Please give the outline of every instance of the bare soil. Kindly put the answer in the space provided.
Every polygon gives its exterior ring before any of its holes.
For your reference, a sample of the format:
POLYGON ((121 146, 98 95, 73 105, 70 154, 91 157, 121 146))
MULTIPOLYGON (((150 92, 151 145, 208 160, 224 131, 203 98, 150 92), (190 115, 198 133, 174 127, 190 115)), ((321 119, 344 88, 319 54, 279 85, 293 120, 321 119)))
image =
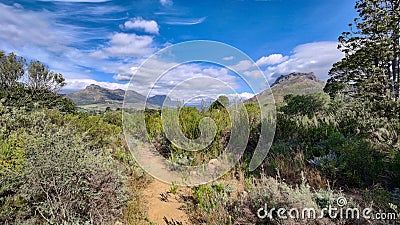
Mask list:
POLYGON ((185 205, 182 199, 182 196, 186 196, 191 189, 183 187, 179 187, 176 194, 170 193, 171 185, 160 181, 155 178, 142 192, 146 202, 147 202, 148 213, 148 218, 150 222, 162 225, 166 224, 164 217, 169 221, 173 220, 185 224, 191 224, 188 216, 184 210, 185 209, 185 205))

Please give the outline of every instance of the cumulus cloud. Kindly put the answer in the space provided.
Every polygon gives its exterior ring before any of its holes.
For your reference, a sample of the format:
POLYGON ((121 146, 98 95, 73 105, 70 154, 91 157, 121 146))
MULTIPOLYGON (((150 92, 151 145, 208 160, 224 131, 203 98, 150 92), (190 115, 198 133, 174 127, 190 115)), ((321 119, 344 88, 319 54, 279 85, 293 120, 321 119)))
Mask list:
POLYGON ((121 89, 126 90, 128 86, 128 84, 124 84, 111 82, 101 82, 91 79, 67 79, 66 81, 67 85, 64 87, 63 88, 63 92, 67 93, 83 89, 87 86, 91 84, 95 84, 105 88, 112 89, 121 89))
POLYGON ((253 97, 256 94, 245 92, 242 93, 232 94, 227 95, 228 98, 232 100, 245 100, 253 97))
POLYGON ((89 72, 82 71, 82 67, 89 68, 95 68, 99 66, 99 62, 88 56, 86 52, 81 50, 76 47, 81 42, 89 40, 94 36, 98 37, 101 32, 96 28, 80 27, 76 25, 66 24, 63 23, 64 13, 56 13, 49 11, 36 11, 25 9, 20 4, 7 5, 0 3, 0 49, 10 52, 14 52, 19 55, 26 57, 29 60, 33 59, 41 61, 49 66, 53 70, 62 74, 67 78, 85 78, 90 76, 89 72))
POLYGON ((252 70, 250 71, 244 71, 243 74, 250 77, 258 78, 262 78, 264 75, 262 71, 260 70, 252 70))
POLYGON ((253 66, 254 68, 254 63, 249 60, 243 60, 241 61, 235 65, 231 66, 230 67, 234 70, 238 72, 245 71, 252 68, 253 66))
POLYGON ((127 73, 119 73, 115 75, 114 74, 113 78, 118 81, 129 81, 131 79, 132 75, 133 74, 127 73))
POLYGON ((288 60, 289 57, 288 56, 284 56, 281 54, 272 54, 268 56, 264 56, 257 60, 256 63, 259 66, 273 65, 276 64, 281 63, 287 60, 288 60))
POLYGON ((153 59, 147 61, 138 71, 136 67, 132 67, 130 73, 123 74, 121 73, 113 77, 119 81, 125 81, 130 80, 132 75, 135 74, 129 89, 136 91, 144 95, 165 95, 170 94, 170 97, 174 99, 185 100, 191 99, 197 96, 203 95, 212 96, 224 93, 232 92, 240 87, 237 77, 228 69, 212 65, 205 65, 197 63, 192 63, 184 64, 174 67, 176 63, 158 61, 158 60, 153 59))
POLYGON ((236 103, 240 101, 246 100, 254 96, 254 94, 246 92, 242 92, 244 93, 225 94, 221 93, 222 94, 218 94, 204 95, 200 94, 196 96, 194 96, 189 99, 185 99, 184 103, 187 105, 202 106, 202 104, 209 105, 213 102, 218 99, 218 97, 222 95, 226 96, 230 100, 230 104, 232 104, 236 103))
POLYGON ((160 0, 160 4, 163 6, 169 6, 173 5, 173 1, 171 0, 160 0))
POLYGON ((42 0, 40 1, 61 2, 65 2, 80 3, 80 2, 83 3, 98 3, 107 2, 111 0, 42 0))
POLYGON ((224 57, 223 60, 228 61, 235 59, 234 58, 234 56, 226 56, 228 57, 224 57))
POLYGON ((7 44, 14 48, 22 48, 28 45, 34 45, 42 47, 50 47, 54 48, 62 46, 66 43, 72 42, 71 38, 70 40, 71 35, 66 35, 64 31, 61 35, 51 30, 53 29, 60 31, 62 30, 57 28, 49 22, 55 19, 51 13, 45 12, 40 13, 32 11, 25 10, 19 5, 10 6, 0 3, 0 46, 2 47, 7 44))
POLYGON ((297 46, 293 51, 294 52, 289 58, 289 59, 277 65, 267 67, 264 73, 266 74, 269 81, 274 81, 277 77, 281 75, 285 75, 292 72, 314 72, 319 78, 323 80, 327 80, 328 76, 328 72, 334 63, 341 60, 345 55, 337 49, 337 42, 315 42, 313 43, 309 43, 297 46))
POLYGON ((120 68, 117 74, 113 76, 114 79, 118 81, 130 81, 133 75, 137 71, 138 67, 131 67, 128 69, 124 68, 120 68))
POLYGON ((123 57, 128 56, 141 56, 149 54, 155 50, 152 46, 153 41, 153 37, 146 35, 140 36, 140 35, 124 33, 116 33, 111 36, 109 43, 108 42, 109 46, 97 51, 91 53, 91 56, 95 58, 123 57))
POLYGON ((159 32, 159 26, 156 21, 152 20, 145 20, 141 17, 137 17, 135 18, 125 22, 124 24, 120 26, 123 29, 129 30, 130 29, 138 30, 142 30, 145 32, 152 34, 158 34, 159 32))

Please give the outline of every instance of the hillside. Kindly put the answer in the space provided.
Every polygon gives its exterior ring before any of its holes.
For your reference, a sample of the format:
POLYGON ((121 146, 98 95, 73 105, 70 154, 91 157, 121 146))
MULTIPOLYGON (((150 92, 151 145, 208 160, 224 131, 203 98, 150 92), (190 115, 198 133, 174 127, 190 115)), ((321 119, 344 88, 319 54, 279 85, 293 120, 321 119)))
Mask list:
POLYGON ((65 95, 77 104, 77 105, 82 106, 80 105, 100 104, 104 104, 111 103, 114 101, 123 101, 125 92, 124 91, 120 89, 112 90, 100 87, 100 86, 93 84, 91 84, 84 89, 74 93, 69 94, 65 95))
MULTIPOLYGON (((92 110, 103 110, 109 107, 113 109, 122 108, 123 103, 125 95, 125 91, 121 89, 114 89, 114 90, 101 87, 100 85, 91 84, 84 89, 67 95, 66 96, 72 100, 78 106, 85 109, 92 110)), ((158 108, 163 105, 164 101, 166 105, 171 106, 175 104, 176 106, 176 102, 171 100, 170 98, 164 95, 156 95, 151 97, 147 101, 147 107, 152 108, 158 108)), ((136 108, 140 107, 142 102, 146 101, 146 97, 132 90, 128 90, 126 97, 125 105, 128 101, 130 108, 136 108)))
MULTIPOLYGON (((312 71, 311 73, 291 73, 287 75, 283 75, 276 79, 276 80, 271 86, 271 90, 273 94, 276 105, 282 102, 285 95, 291 94, 298 95, 317 92, 322 91, 324 86, 324 82, 317 77, 315 75, 312 71)), ((262 103, 270 94, 270 90, 266 90, 245 101, 246 102, 256 102, 256 97, 260 99, 262 103)))
POLYGON ((169 98, 168 96, 164 95, 154 95, 156 96, 149 97, 147 100, 147 104, 150 104, 160 106, 164 105, 166 106, 175 107, 178 103, 178 101, 174 101, 169 98))
MULTIPOLYGON (((115 90, 104 88, 98 85, 92 84, 84 89, 70 94, 65 95, 72 100, 78 106, 85 109, 90 110, 104 110, 108 107, 114 109, 118 108, 122 108, 123 103, 125 94, 125 91, 121 89, 115 89, 115 90)), ((140 103, 144 101, 145 97, 138 93, 133 91, 129 91, 129 102, 133 104, 132 107, 138 107, 140 103)))

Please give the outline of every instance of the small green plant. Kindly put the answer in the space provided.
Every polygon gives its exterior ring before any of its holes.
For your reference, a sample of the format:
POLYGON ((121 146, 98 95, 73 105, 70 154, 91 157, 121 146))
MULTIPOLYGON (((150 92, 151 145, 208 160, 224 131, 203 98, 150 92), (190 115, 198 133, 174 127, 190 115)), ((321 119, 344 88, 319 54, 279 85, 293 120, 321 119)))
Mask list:
POLYGON ((169 188, 169 193, 173 194, 177 194, 179 187, 178 185, 173 182, 171 185, 170 190, 169 188))

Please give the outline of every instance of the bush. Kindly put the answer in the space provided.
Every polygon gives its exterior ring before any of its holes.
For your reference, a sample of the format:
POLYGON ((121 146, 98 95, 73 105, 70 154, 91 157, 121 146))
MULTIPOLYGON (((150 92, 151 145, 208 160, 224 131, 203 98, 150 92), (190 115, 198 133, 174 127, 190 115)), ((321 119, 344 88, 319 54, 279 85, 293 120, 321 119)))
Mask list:
MULTIPOLYGON (((270 177, 263 176, 259 179, 254 179, 248 184, 233 184, 238 187, 247 187, 246 190, 235 188, 237 189, 230 188, 234 185, 231 183, 215 183, 211 185, 203 185, 193 189, 193 202, 190 211, 192 219, 196 224, 332 224, 344 221, 335 221, 326 216, 322 219, 317 220, 313 219, 290 219, 280 220, 275 213, 273 215, 275 219, 271 220, 268 218, 259 218, 257 215, 258 210, 267 206, 269 210, 273 208, 286 208, 284 209, 297 208, 300 212, 305 208, 314 208, 318 217, 321 213, 321 209, 330 205, 335 208, 337 198, 344 196, 340 193, 335 193, 329 189, 320 189, 314 192, 303 178, 303 182, 300 185, 292 187, 283 182, 270 177)), ((351 200, 350 204, 355 204, 351 200)))
POLYGON ((285 105, 280 108, 280 111, 284 112, 287 115, 301 115, 311 117, 319 113, 319 114, 323 113, 328 109, 330 100, 329 95, 322 93, 312 93, 314 94, 298 95, 287 95, 284 97, 285 105))
POLYGON ((89 223, 98 224, 111 223, 122 217, 127 198, 125 187, 125 177, 118 171, 123 171, 108 153, 100 148, 95 148, 91 141, 96 140, 85 137, 85 133, 79 131, 73 123, 67 123, 61 126, 54 122, 55 113, 40 111, 28 114, 20 110, 5 110, 0 107, 0 124, 7 129, 1 131, 3 150, 1 155, 0 188, 0 222, 4 224, 41 224, 45 223, 54 224, 82 224, 89 223))
POLYGON ((19 108, 23 108, 27 110, 44 109, 56 109, 62 112, 75 112, 77 106, 71 100, 59 94, 52 92, 48 90, 36 90, 32 88, 21 86, 23 85, 18 85, 18 86, 6 89, 0 88, 0 102, 4 106, 19 108))

